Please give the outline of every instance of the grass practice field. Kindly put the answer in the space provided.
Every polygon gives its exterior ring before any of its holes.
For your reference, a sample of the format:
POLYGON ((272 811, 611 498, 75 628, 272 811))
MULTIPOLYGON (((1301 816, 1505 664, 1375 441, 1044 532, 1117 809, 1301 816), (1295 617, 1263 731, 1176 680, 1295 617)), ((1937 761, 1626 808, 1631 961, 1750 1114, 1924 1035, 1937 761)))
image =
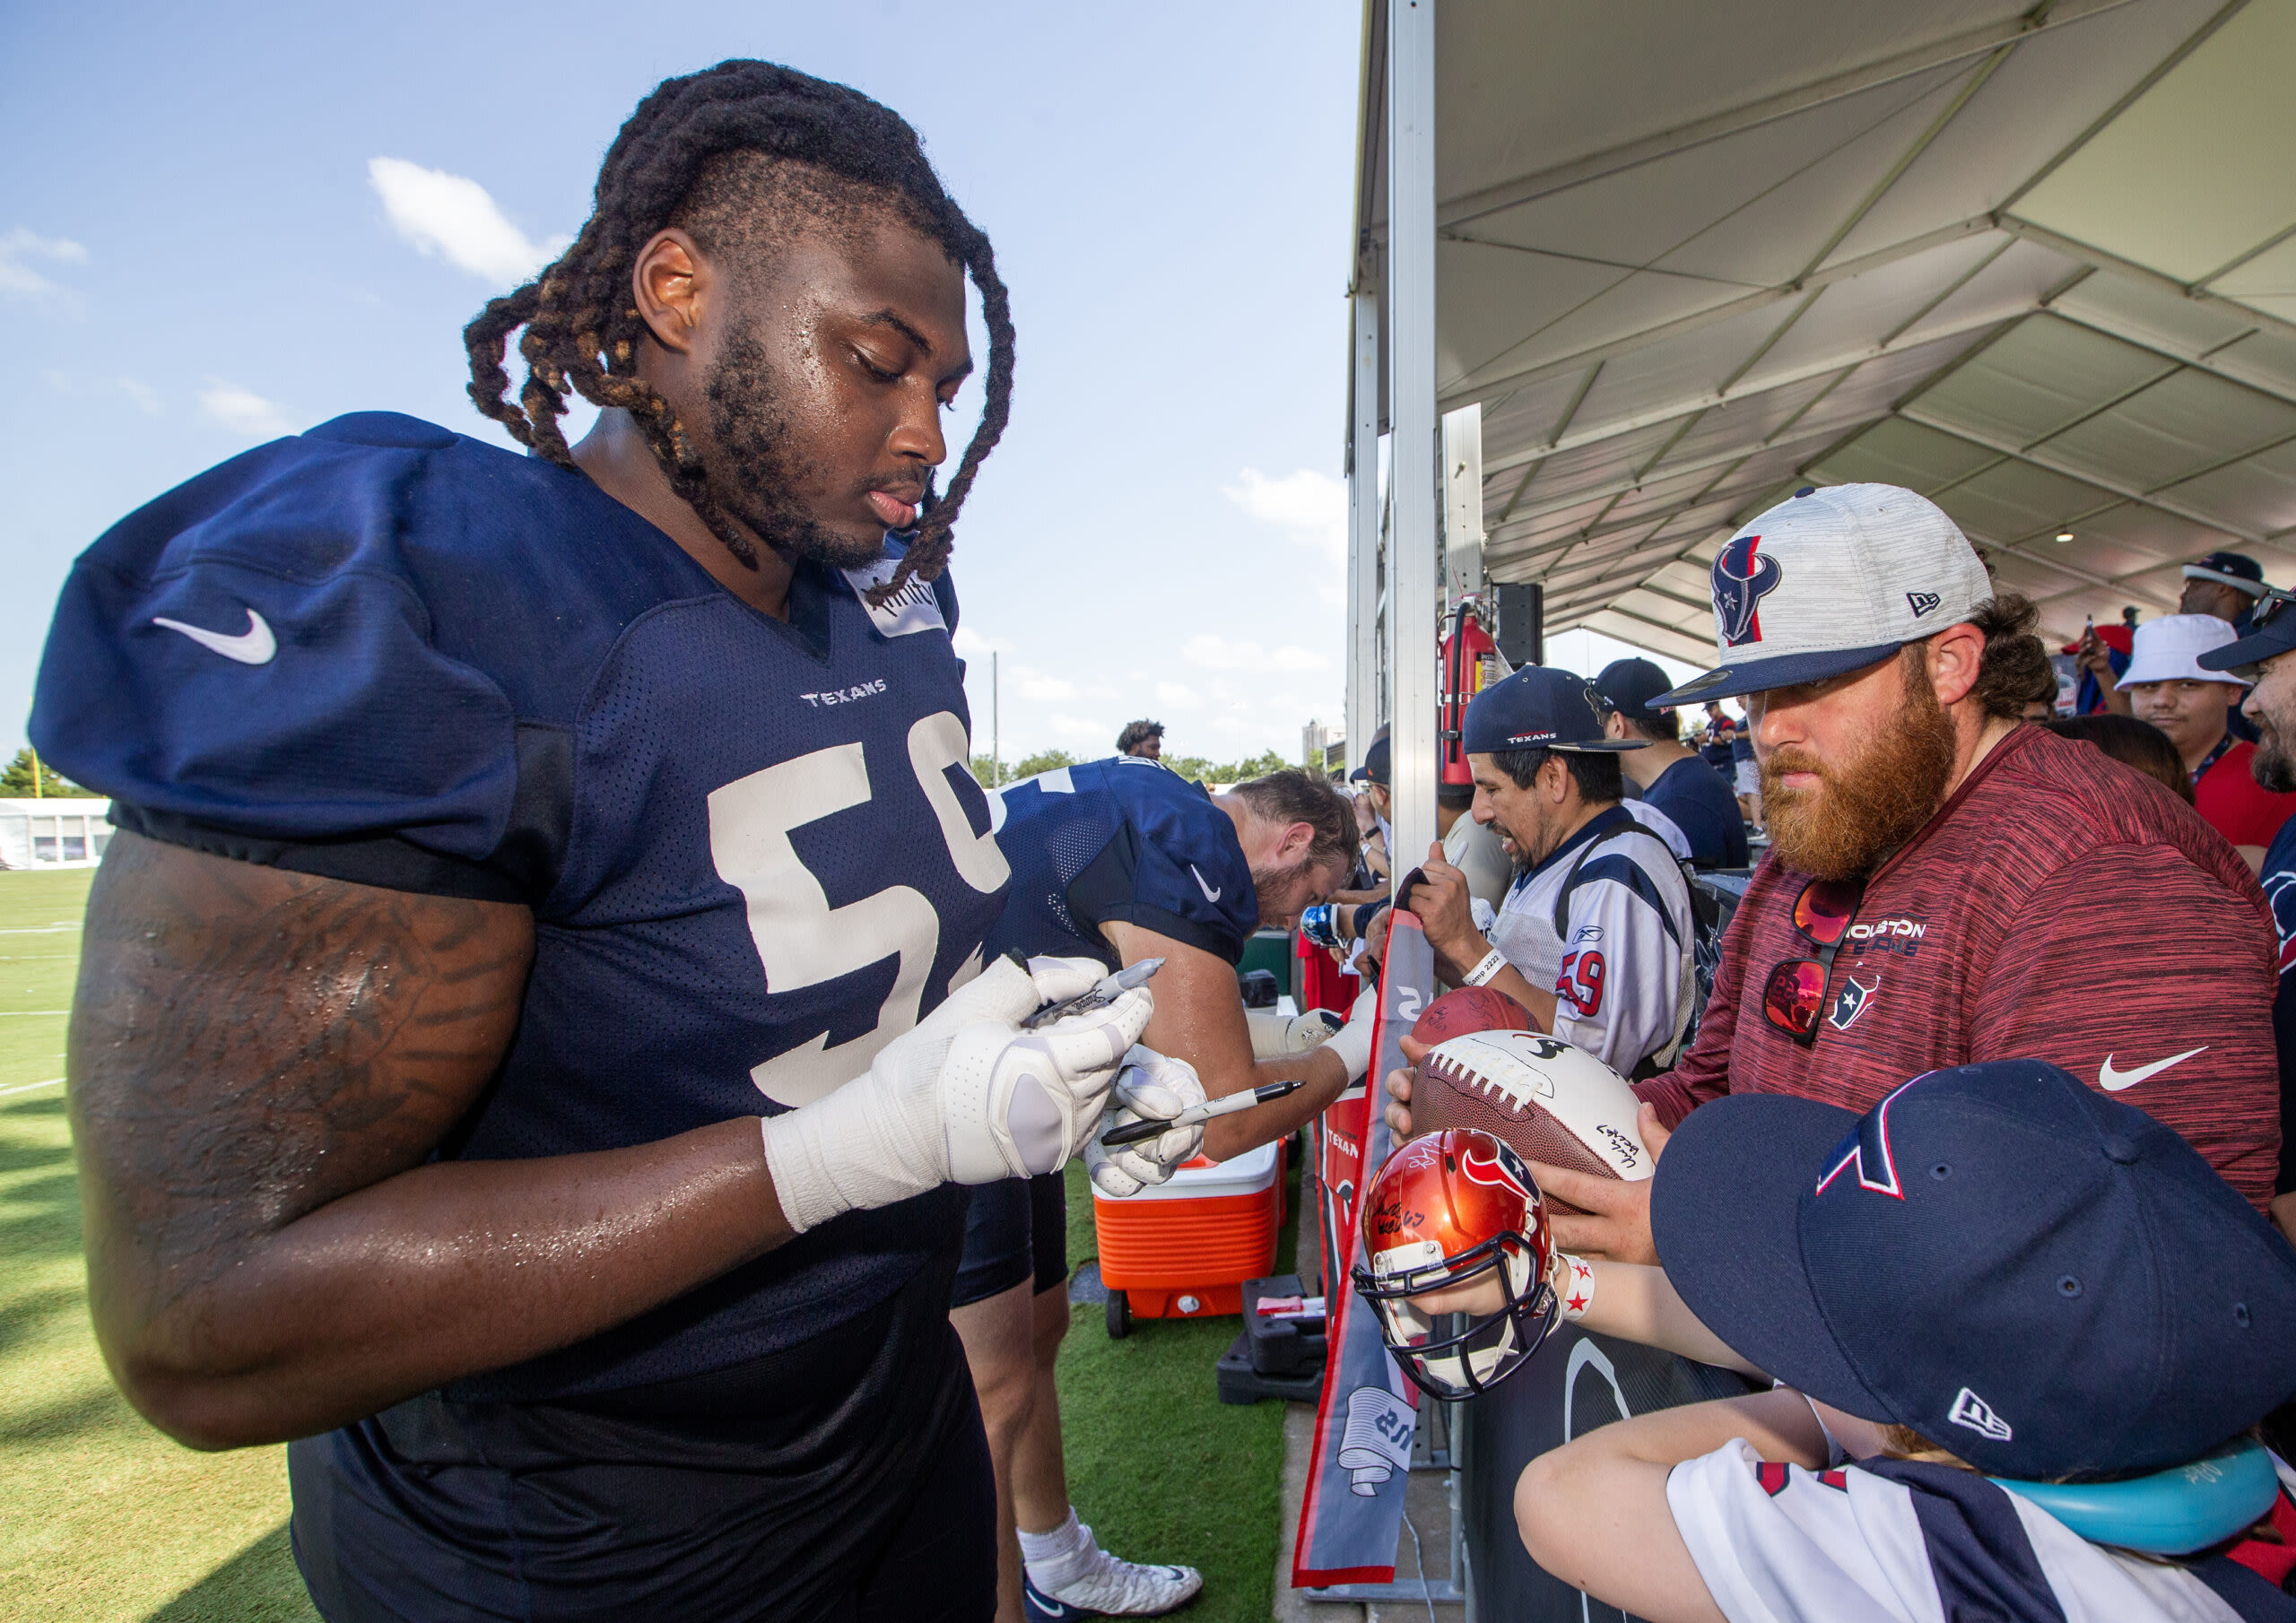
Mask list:
POLYGON ((284 1454, 276 1448, 209 1456, 183 1449, 149 1428, 116 1393, 95 1347, 87 1316, 78 1197, 61 1084, 65 1028, 89 871, 0 874, 0 1615, 10 1619, 263 1620, 315 1618, 287 1555, 284 1454))
MULTIPOLYGON (((315 1619, 287 1548, 284 1450, 274 1448, 204 1455, 180 1447, 144 1424, 110 1384, 89 1329, 76 1184, 61 1083, 65 1026, 90 872, 0 873, 0 1619, 241 1623, 315 1619)), ((1082 1306, 1064 1353, 1061 1384, 1073 1497, 1106 1546, 1135 1559, 1189 1561, 1205 1570, 1206 1592, 1185 1615, 1193 1623, 1269 1617, 1276 1548, 1282 1404, 1223 1408, 1215 1400, 1213 1365, 1238 1328, 1233 1318, 1188 1324, 1137 1321, 1126 1341, 1109 1342, 1095 1309, 1082 1306)), ((1070 1168, 1071 1257, 1080 1264, 1096 1251, 1081 1167, 1070 1168)))

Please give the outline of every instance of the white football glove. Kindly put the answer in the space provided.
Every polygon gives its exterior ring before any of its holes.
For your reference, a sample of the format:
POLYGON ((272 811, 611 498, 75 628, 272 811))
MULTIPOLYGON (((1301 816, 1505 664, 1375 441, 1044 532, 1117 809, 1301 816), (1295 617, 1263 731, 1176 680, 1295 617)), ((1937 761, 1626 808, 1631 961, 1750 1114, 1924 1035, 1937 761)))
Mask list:
POLYGON ((1118 1067, 1151 1018, 1153 999, 1145 986, 1124 993, 1109 1006, 1023 1033, 1017 1023, 1047 1003, 1079 994, 1104 976, 1103 967, 1089 959, 1032 959, 1027 972, 1002 959, 955 992, 918 1026, 890 1042, 866 1072, 808 1106, 762 1121, 763 1149, 784 1214, 801 1233, 845 1211, 886 1206, 948 1183, 976 1184, 1055 1170, 1076 1155, 1096 1129, 1118 1067))
POLYGON ((1370 1064, 1378 994, 1377 985, 1367 985, 1352 1007, 1346 1025, 1323 1043, 1322 1047, 1341 1058, 1346 1068, 1350 1086, 1363 1080, 1370 1064))
POLYGON ((1316 1010, 1299 1016, 1286 1016, 1268 1011, 1246 1010, 1246 1017, 1255 1060, 1259 1061, 1281 1058, 1311 1050, 1324 1043, 1342 1027, 1343 1019, 1329 1010, 1316 1010))
POLYGON ((1126 1055, 1111 1101, 1084 1153, 1088 1171, 1096 1186, 1113 1198, 1127 1198, 1147 1186, 1163 1184, 1178 1166, 1198 1154, 1204 1135, 1203 1124, 1172 1129, 1154 1138, 1108 1150, 1099 1135, 1144 1119, 1170 1119, 1187 1108, 1206 1103, 1206 1096, 1196 1072, 1187 1063, 1135 1046, 1126 1055))

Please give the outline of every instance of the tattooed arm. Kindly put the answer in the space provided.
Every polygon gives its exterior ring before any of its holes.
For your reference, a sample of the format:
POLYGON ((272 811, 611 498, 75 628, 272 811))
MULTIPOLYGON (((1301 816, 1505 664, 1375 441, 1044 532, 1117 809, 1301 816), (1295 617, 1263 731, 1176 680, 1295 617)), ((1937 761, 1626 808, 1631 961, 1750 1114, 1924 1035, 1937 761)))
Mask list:
POLYGON ((525 907, 396 892, 213 857, 118 832, 91 895, 67 1063, 96 1331, 112 1373, 138 1410, 180 1442, 209 1449, 279 1441, 330 1428, 460 1376, 500 1367, 585 1338, 691 1289, 789 1237, 750 1117, 627 1150, 521 1161, 424 1163, 496 1072, 515 1031, 535 935, 525 907))

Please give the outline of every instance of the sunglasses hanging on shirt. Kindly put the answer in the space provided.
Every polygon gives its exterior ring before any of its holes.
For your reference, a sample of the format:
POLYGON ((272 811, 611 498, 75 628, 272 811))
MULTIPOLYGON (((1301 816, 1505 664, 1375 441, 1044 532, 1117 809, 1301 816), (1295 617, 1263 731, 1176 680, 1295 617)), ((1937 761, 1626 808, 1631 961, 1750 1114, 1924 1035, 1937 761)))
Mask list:
POLYGON ((1795 926, 1816 949, 1816 956, 1785 959, 1771 968, 1764 986, 1762 1011, 1770 1024, 1806 1047, 1813 1046, 1821 1020, 1828 1005, 1828 988, 1832 962, 1853 922, 1862 898, 1862 882, 1813 879, 1797 896, 1792 911, 1795 926))

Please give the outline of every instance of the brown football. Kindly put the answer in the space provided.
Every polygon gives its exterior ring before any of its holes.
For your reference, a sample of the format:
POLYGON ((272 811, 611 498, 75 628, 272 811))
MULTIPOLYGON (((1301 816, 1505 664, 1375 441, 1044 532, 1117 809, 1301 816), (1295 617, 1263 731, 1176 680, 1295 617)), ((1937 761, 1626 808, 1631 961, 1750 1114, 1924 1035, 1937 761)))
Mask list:
POLYGON ((1487 987, 1469 986, 1448 991, 1435 998, 1420 1015, 1409 1033, 1415 1041, 1431 1046, 1457 1037, 1487 1030, 1536 1030, 1529 1012, 1516 1000, 1487 987))
MULTIPOLYGON (((1592 1056, 1552 1037, 1521 1030, 1488 1030, 1448 1038, 1422 1061, 1411 1104, 1414 1133, 1470 1127, 1492 1133, 1526 1159, 1602 1176, 1636 1181, 1649 1177, 1654 1161, 1639 1133, 1636 1097, 1625 1081, 1592 1056)), ((1547 1194, 1551 1210, 1570 1215, 1581 1210, 1547 1194)))

